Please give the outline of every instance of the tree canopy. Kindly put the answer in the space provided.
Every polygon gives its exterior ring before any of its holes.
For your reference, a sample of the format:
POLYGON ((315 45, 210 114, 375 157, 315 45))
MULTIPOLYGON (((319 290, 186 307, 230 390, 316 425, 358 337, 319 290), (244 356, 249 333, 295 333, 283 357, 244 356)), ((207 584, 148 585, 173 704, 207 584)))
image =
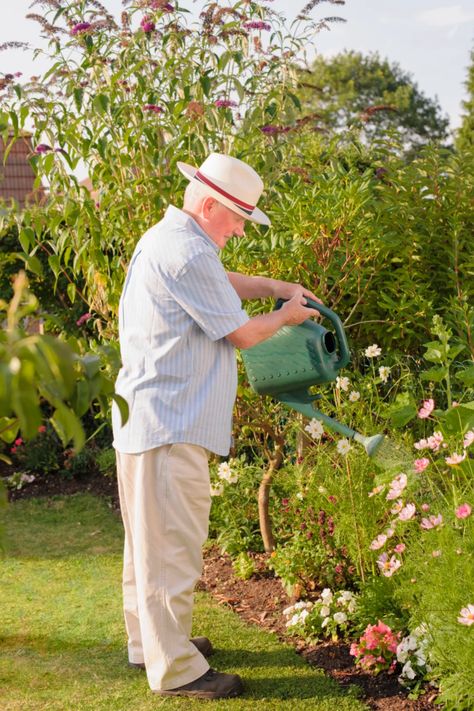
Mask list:
POLYGON ((471 52, 471 62, 468 71, 468 77, 465 83, 467 94, 467 99, 461 103, 464 110, 462 118, 462 123, 457 135, 456 144, 458 148, 466 148, 474 146, 474 48, 471 52))
POLYGON ((449 123, 447 116, 443 115, 438 100, 429 98, 422 93, 409 73, 403 71, 399 65, 382 58, 376 53, 366 55, 353 51, 341 53, 331 58, 317 57, 310 69, 301 71, 299 97, 305 110, 318 114, 320 121, 329 129, 342 130, 358 122, 363 122, 370 137, 385 135, 389 129, 398 129, 407 148, 419 147, 433 140, 443 142, 447 140, 449 123))

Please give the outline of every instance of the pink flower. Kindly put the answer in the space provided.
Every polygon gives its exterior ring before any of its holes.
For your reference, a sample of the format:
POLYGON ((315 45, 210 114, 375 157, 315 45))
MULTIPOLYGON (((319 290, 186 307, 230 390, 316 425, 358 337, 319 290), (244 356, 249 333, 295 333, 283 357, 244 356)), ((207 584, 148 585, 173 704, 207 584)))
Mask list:
POLYGON ((10 452, 14 454, 15 452, 16 454, 17 448, 13 446, 12 448, 11 446, 10 452))
POLYGON ((46 432, 46 428, 47 429, 45 425, 40 425, 38 428, 38 433, 42 433, 46 432))
POLYGON ((390 484, 390 489, 386 497, 387 500, 391 500, 399 498, 407 485, 407 478, 406 474, 402 473, 395 478, 390 484))
POLYGON ((420 473, 426 469, 429 465, 430 464, 430 460, 426 458, 423 458, 415 460, 414 464, 414 468, 415 472, 420 473))
POLYGON ((226 99, 219 99, 214 102, 214 105, 218 108, 225 108, 236 107, 239 105, 234 101, 226 99))
POLYGON ((141 29, 142 27, 143 32, 148 33, 152 33, 155 29, 155 24, 149 16, 144 16, 140 23, 141 29))
POLYGON ((466 433, 463 443, 464 448, 466 448, 471 445, 474 441, 474 431, 472 430, 471 430, 466 433))
POLYGON ((81 326, 87 322, 91 317, 92 319, 92 314, 90 313, 85 313, 76 321, 76 325, 80 327, 81 326))
POLYGON ((466 452, 464 451, 462 455, 456 453, 456 452, 449 456, 445 458, 446 463, 451 466, 454 466, 462 462, 466 457, 466 452))
POLYGON ((443 523, 443 518, 441 514, 437 516, 431 515, 427 518, 423 518, 420 525, 423 529, 427 530, 432 529, 439 526, 443 523))
POLYGON ((406 545, 402 543, 398 543, 394 548, 394 552, 397 553, 402 553, 405 551, 406 547, 406 545))
POLYGON ((268 31, 271 30, 271 25, 262 21, 252 21, 244 23, 244 27, 247 29, 251 29, 264 30, 268 31))
POLYGON ((432 436, 428 437, 427 444, 428 448, 434 451, 438 451, 440 447, 444 440, 443 435, 440 431, 435 431, 432 436))
POLYGON ((474 622, 474 604, 468 604, 467 607, 461 609, 460 616, 456 619, 459 623, 464 625, 471 626, 474 622))
POLYGON ((390 512, 392 514, 397 514, 403 509, 404 505, 403 499, 399 499, 394 505, 391 509, 390 512))
POLYGON ((144 111, 150 111, 158 114, 163 112, 163 108, 155 104, 146 104, 142 107, 144 111))
POLYGON ((387 553, 383 553, 376 562, 380 570, 385 577, 391 577, 396 570, 401 566, 401 561, 394 556, 389 559, 387 553))
POLYGON ((435 403, 433 399, 423 400, 423 404, 422 406, 418 412, 418 418, 423 419, 428 418, 431 414, 435 406, 435 403))
POLYGON ((433 550, 432 553, 432 557, 436 558, 441 556, 441 551, 439 550, 433 550))
POLYGON ((414 504, 410 503, 411 504, 407 504, 400 512, 399 515, 399 519, 403 521, 407 521, 412 519, 415 514, 416 510, 416 508, 414 504))
POLYGON ((426 503, 424 503, 421 505, 421 509, 425 512, 429 511, 430 509, 430 505, 426 503))
POLYGON ((383 534, 381 534, 375 538, 371 543, 369 547, 372 550, 377 550, 383 547, 383 546, 387 540, 387 536, 383 534))
POLYGON ((455 514, 458 519, 463 519, 468 518, 471 514, 472 510, 470 505, 466 503, 465 503, 461 505, 456 509, 455 514))
POLYGON ((427 439, 420 439, 418 442, 414 443, 414 448, 418 450, 424 449, 428 448, 428 444, 427 439))
POLYGON ((24 442, 22 438, 20 437, 16 439, 14 443, 17 447, 22 445, 24 442))
POLYGON ((35 153, 40 154, 44 154, 49 152, 53 150, 49 145, 45 144, 38 144, 35 149, 35 153))
POLYGON ((387 538, 391 538, 394 535, 395 531, 394 529, 389 527, 390 528, 386 529, 385 533, 387 537, 387 538))
POLYGON ((92 27, 91 23, 86 22, 82 22, 74 25, 71 30, 70 35, 75 36, 80 34, 84 34, 90 31, 92 27))

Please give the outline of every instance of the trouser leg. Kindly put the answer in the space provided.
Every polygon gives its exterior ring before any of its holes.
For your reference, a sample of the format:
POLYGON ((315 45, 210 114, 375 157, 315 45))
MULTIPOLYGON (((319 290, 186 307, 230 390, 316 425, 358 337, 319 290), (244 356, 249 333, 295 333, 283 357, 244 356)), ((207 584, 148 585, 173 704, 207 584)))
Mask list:
POLYGON ((170 689, 190 682, 202 675, 209 667, 208 663, 189 640, 192 622, 193 590, 202 569, 202 546, 207 537, 210 505, 209 476, 206 449, 193 445, 178 444, 164 446, 136 455, 118 454, 121 496, 125 501, 124 525, 129 526, 129 558, 124 561, 124 604, 130 652, 134 654, 138 651, 133 637, 137 612, 144 660, 146 665, 149 683, 152 689, 170 689), (132 577, 128 572, 131 564, 133 568, 135 586, 131 585, 132 577))

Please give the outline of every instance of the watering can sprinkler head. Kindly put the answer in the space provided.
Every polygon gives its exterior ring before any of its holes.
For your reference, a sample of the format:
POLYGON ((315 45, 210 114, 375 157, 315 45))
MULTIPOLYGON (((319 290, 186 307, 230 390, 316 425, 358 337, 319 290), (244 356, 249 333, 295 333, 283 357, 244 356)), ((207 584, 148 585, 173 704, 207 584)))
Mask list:
POLYGON ((368 456, 372 458, 376 456, 380 448, 383 444, 385 439, 384 435, 380 434, 377 434, 370 437, 367 437, 355 431, 354 440, 363 445, 365 449, 368 456))

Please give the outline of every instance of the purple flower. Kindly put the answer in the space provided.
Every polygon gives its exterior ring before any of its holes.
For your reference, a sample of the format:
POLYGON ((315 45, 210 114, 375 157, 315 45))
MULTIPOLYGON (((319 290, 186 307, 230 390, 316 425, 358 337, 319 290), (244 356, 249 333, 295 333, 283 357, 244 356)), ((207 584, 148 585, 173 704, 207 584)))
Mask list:
POLYGON ((143 106, 143 110, 146 111, 150 111, 158 114, 163 112, 163 108, 157 105, 153 104, 147 104, 143 106))
POLYGON ((155 29, 155 24, 149 16, 144 16, 140 24, 141 27, 144 33, 152 33, 155 29))
POLYGON ((15 72, 14 76, 16 77, 20 77, 24 74, 20 71, 16 72, 15 72))
POLYGON ((70 33, 73 37, 74 36, 81 34, 87 33, 92 27, 91 23, 85 22, 81 22, 73 26, 70 33))
POLYGON ((77 326, 79 326, 79 327, 86 323, 91 317, 92 319, 92 314, 88 312, 84 314, 76 321, 77 326))
POLYGON ((38 144, 35 149, 35 153, 40 154, 44 154, 49 152, 53 150, 52 149, 49 145, 45 144, 38 144))
POLYGON ((278 133, 280 130, 278 126, 270 125, 266 125, 262 127, 261 126, 261 131, 266 134, 271 135, 278 133))
POLYGON ((148 4, 151 9, 160 10, 164 12, 172 12, 176 9, 170 3, 166 2, 163 1, 165 0, 150 0, 152 1, 148 4))
POLYGON ((244 27, 247 29, 265 30, 267 31, 271 30, 271 25, 262 21, 252 21, 244 23, 244 27))
POLYGON ((214 105, 219 108, 224 108, 237 107, 238 105, 235 101, 224 99, 219 99, 214 102, 214 105))

